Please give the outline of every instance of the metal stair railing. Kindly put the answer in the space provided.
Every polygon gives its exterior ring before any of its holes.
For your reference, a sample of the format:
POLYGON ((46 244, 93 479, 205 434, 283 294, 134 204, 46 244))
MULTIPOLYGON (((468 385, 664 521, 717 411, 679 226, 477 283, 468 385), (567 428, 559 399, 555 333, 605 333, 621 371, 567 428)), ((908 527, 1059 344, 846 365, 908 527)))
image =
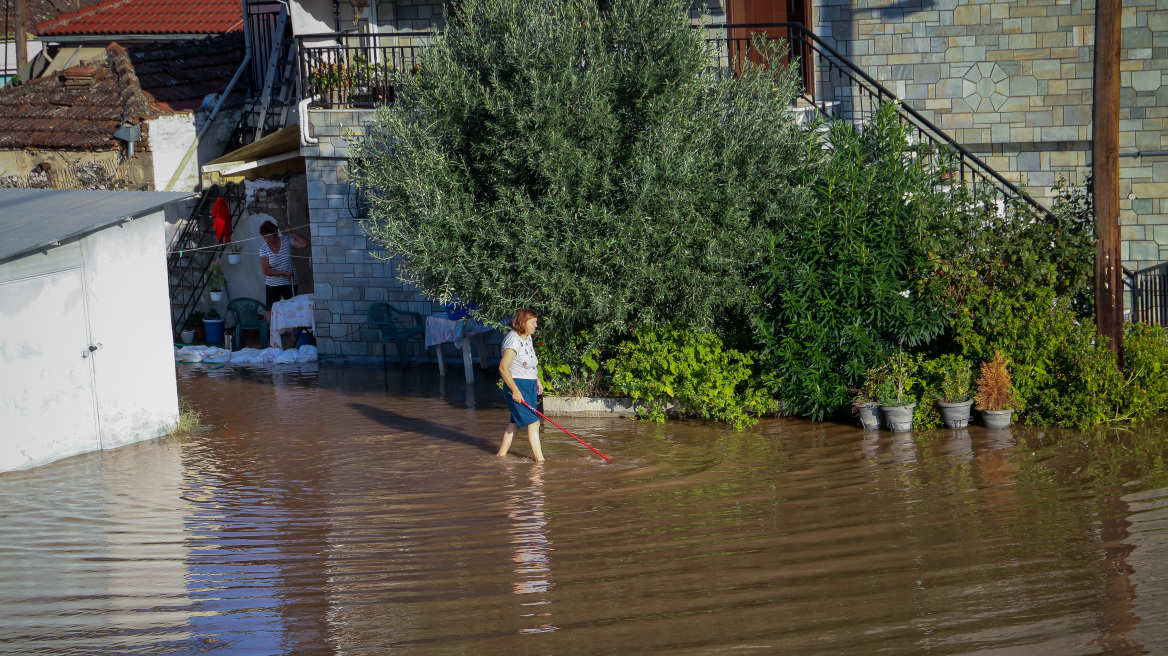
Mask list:
POLYGON ((1124 284, 1130 296, 1128 320, 1168 327, 1168 262, 1133 271, 1123 268, 1124 284))
POLYGON ((706 37, 719 61, 719 68, 732 74, 740 70, 742 60, 747 58, 759 63, 765 55, 753 42, 756 37, 768 42, 784 42, 789 48, 784 65, 794 58, 802 71, 806 86, 801 99, 816 108, 823 116, 860 125, 882 107, 893 103, 901 121, 908 123, 919 143, 928 143, 939 153, 949 155, 953 171, 953 183, 977 187, 995 195, 1001 208, 1008 201, 1022 201, 1043 219, 1051 216, 1050 211, 1028 195, 926 118, 804 26, 797 23, 767 23, 733 24, 722 23, 704 26, 714 35, 706 37))
POLYGON ((182 230, 177 232, 168 249, 167 266, 171 299, 173 335, 177 337, 185 320, 193 310, 205 291, 209 281, 209 267, 214 260, 220 257, 228 244, 219 242, 214 238, 212 210, 217 199, 221 197, 227 201, 233 233, 244 213, 245 195, 244 184, 216 185, 205 189, 182 230))

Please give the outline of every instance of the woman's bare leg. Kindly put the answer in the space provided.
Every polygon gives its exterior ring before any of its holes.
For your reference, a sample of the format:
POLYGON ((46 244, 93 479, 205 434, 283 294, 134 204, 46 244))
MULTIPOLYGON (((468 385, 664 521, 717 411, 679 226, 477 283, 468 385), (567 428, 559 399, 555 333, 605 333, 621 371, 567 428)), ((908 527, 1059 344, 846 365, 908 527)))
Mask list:
POLYGON ((539 420, 528 425, 528 435, 534 457, 537 462, 544 462, 544 457, 542 453, 539 435, 539 420))
POLYGON ((506 455, 512 443, 512 440, 518 429, 517 424, 513 423, 509 423, 504 434, 502 445, 497 455, 497 456, 501 457, 506 455))

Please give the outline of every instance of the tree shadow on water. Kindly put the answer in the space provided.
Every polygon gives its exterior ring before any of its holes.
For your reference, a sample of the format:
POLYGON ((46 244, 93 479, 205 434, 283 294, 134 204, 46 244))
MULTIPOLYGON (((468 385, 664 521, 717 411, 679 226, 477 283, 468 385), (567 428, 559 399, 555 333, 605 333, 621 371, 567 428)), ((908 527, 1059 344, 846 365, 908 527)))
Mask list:
POLYGON ((348 407, 360 413, 368 419, 378 422, 386 427, 473 446, 493 455, 498 451, 498 445, 482 438, 468 435, 446 426, 429 420, 406 416, 384 409, 360 403, 348 403, 348 407))

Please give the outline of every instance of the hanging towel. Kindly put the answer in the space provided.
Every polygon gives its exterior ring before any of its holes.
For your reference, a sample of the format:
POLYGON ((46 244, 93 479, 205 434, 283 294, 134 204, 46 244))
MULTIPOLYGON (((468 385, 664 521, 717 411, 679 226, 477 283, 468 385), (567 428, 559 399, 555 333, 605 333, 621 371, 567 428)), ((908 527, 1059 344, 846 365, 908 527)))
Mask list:
POLYGON ((212 226, 215 230, 217 241, 222 242, 231 242, 231 222, 230 211, 224 198, 220 197, 215 200, 212 212, 213 221, 212 226))

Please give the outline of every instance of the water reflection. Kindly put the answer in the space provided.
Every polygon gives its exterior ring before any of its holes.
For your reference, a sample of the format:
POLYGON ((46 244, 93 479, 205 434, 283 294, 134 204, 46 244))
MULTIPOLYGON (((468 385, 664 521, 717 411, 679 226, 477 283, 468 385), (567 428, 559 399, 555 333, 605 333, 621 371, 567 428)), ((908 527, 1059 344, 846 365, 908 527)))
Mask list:
POLYGON ((513 561, 518 579, 511 587, 515 595, 536 595, 521 602, 521 617, 532 618, 531 625, 520 629, 520 633, 543 633, 557 630, 552 623, 549 593, 554 584, 551 578, 551 543, 547 536, 547 519, 545 513, 544 470, 543 462, 530 466, 529 485, 521 488, 515 469, 518 465, 511 465, 507 510, 511 525, 511 542, 514 547, 513 561))

